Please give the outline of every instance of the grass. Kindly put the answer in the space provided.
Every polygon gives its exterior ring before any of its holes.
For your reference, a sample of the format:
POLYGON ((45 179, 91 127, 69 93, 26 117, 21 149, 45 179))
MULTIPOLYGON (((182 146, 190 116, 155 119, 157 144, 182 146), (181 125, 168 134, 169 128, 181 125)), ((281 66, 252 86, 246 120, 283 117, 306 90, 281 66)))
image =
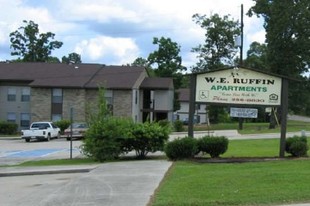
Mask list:
MULTIPOLYGON (((198 206, 226 206, 237 205, 241 206, 250 205, 278 205, 282 204, 310 202, 310 198, 309 194, 310 190, 309 184, 310 180, 309 169, 310 171, 310 159, 298 159, 286 158, 285 160, 239 163, 203 163, 184 161, 175 162, 169 171, 156 192, 152 201, 149 205, 156 206, 162 206, 166 205, 177 206, 185 206, 189 205, 198 206)), ((258 139, 256 140, 230 140, 228 150, 222 157, 228 158, 231 157, 277 157, 279 153, 279 139, 258 139)))
MULTIPOLYGON (((241 130, 237 131, 241 134, 247 134, 266 133, 279 133, 280 131, 280 126, 278 126, 274 129, 269 129, 269 123, 254 123, 247 122, 243 123, 243 130, 241 130)), ((197 131, 219 130, 237 130, 239 125, 237 121, 233 123, 225 123, 213 124, 209 126, 207 125, 198 125, 194 126, 194 130, 197 131)), ((310 131, 310 126, 309 122, 305 122, 295 121, 289 120, 287 123, 287 132, 297 132, 302 130, 309 131, 310 131)), ((187 130, 187 127, 184 127, 185 130, 187 130)))
POLYGON ((257 205, 285 204, 299 202, 310 202, 310 186, 309 188, 310 177, 309 173, 310 167, 310 160, 288 160, 284 161, 276 161, 253 163, 244 163, 216 164, 212 163, 206 164, 180 161, 175 163, 166 176, 155 195, 151 206, 186 206, 190 205, 201 206, 209 206, 257 205))
POLYGON ((225 157, 274 157, 279 156, 280 140, 278 139, 258 139, 252 140, 246 139, 248 140, 230 140, 227 152, 222 156, 225 157))
POLYGON ((97 164, 99 163, 91 159, 87 158, 77 158, 75 159, 62 159, 46 160, 30 161, 24 162, 18 165, 19 166, 23 166, 27 167, 28 166, 49 166, 60 165, 58 166, 67 165, 76 165, 93 164, 97 164))

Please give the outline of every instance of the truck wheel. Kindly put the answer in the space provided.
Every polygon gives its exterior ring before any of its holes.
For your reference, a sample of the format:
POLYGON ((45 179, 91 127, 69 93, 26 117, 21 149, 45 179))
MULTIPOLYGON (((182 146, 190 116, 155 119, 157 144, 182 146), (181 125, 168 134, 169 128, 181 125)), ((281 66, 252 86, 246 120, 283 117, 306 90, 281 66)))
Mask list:
POLYGON ((50 141, 51 137, 49 133, 46 140, 46 141, 50 141))
POLYGON ((30 139, 25 139, 25 142, 30 142, 30 139))

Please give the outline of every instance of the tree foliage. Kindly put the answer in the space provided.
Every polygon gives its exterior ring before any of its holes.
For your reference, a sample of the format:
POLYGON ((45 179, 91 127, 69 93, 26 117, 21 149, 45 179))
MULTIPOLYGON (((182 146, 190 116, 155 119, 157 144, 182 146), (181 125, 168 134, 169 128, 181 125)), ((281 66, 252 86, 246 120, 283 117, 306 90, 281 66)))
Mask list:
POLYGON ((148 60, 144 58, 140 57, 139 57, 135 59, 133 63, 129 64, 132 66, 137 66, 146 68, 150 77, 152 77, 156 76, 153 69, 150 64, 148 60))
MULTIPOLYGON (((183 76, 182 71, 186 71, 186 67, 182 66, 182 59, 180 55, 180 47, 177 43, 172 41, 170 38, 166 38, 162 37, 160 39, 154 36, 153 40, 153 44, 158 45, 158 49, 153 52, 149 54, 148 59, 149 65, 154 65, 155 63, 155 68, 153 69, 155 76, 162 77, 169 77, 173 78, 174 86, 175 90, 179 89, 183 83, 183 76)), ((178 100, 178 93, 174 92, 174 109, 175 111, 180 108, 180 104, 178 100)))
POLYGON ((154 36, 153 40, 153 44, 158 45, 158 49, 153 52, 149 54, 148 59, 149 64, 152 65, 156 65, 154 69, 155 75, 159 77, 172 77, 174 81, 174 85, 176 89, 180 88, 182 81, 182 71, 186 71, 186 67, 182 66, 182 59, 179 53, 180 53, 180 47, 177 43, 172 41, 170 38, 166 38, 162 37, 160 39, 154 36))
POLYGON ((11 33, 10 32, 10 37, 11 47, 13 50, 10 54, 14 56, 18 56, 25 62, 48 62, 49 58, 51 54, 54 49, 59 49, 63 43, 59 41, 52 41, 56 35, 51 32, 43 33, 39 33, 39 29, 38 24, 32 21, 28 21, 24 20, 23 22, 27 26, 22 26, 17 30, 11 33))
POLYGON ((77 64, 82 63, 81 57, 82 56, 74 52, 69 54, 67 55, 69 56, 63 56, 62 59, 62 63, 71 64, 77 64))
POLYGON ((233 61, 237 51, 237 49, 234 45, 234 38, 240 34, 240 27, 237 21, 231 20, 229 14, 222 17, 217 14, 211 15, 209 18, 205 15, 193 14, 193 20, 202 28, 206 30, 205 35, 205 42, 197 47, 193 48, 192 52, 198 53, 198 61, 197 65, 193 67, 193 72, 198 72, 212 70, 222 68, 228 65, 230 66, 234 64, 233 61))
POLYGON ((257 42, 252 42, 248 51, 247 52, 247 58, 244 60, 243 65, 250 68, 259 69, 263 70, 268 71, 269 68, 267 58, 267 45, 265 44, 261 44, 257 42))
POLYGON ((303 77, 302 75, 309 70, 310 62, 310 1, 306 0, 288 0, 284 1, 278 0, 255 0, 255 5, 251 7, 248 13, 251 16, 255 14, 260 17, 264 17, 264 27, 266 30, 267 58, 268 64, 271 72, 299 79, 302 83, 291 81, 289 88, 289 108, 294 112, 299 113, 307 111, 310 104, 308 96, 310 87, 304 88, 309 85, 308 80, 303 77))
POLYGON ((255 0, 256 3, 248 12, 251 17, 254 13, 264 18, 264 27, 266 30, 266 41, 268 49, 268 59, 271 71, 275 73, 292 77, 298 77, 309 69, 310 57, 310 43, 309 39, 310 31, 310 1, 306 0, 288 0, 284 1, 276 0, 255 0))

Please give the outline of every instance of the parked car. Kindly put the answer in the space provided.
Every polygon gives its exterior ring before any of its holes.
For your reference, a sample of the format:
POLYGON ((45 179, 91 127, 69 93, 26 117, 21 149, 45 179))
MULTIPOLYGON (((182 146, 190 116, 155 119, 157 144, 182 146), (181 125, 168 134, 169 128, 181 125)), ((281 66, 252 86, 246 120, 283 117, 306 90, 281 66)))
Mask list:
POLYGON ((33 122, 28 130, 22 130, 21 133, 21 137, 23 140, 24 138, 26 142, 30 142, 30 140, 34 139, 39 140, 43 140, 48 141, 52 138, 59 138, 60 136, 60 128, 51 122, 33 122))
POLYGON ((76 139, 80 139, 84 138, 85 134, 88 129, 88 125, 85 123, 75 123, 71 124, 66 130, 65 128, 64 134, 67 140, 69 141, 71 138, 71 126, 72 128, 72 138, 76 139))

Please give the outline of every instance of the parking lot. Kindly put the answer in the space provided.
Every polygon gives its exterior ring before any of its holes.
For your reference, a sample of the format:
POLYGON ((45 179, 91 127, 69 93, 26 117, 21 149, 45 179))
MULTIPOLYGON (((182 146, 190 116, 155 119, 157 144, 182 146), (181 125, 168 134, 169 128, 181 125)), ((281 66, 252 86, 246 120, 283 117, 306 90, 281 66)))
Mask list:
MULTIPOLYGON (((71 157, 71 146, 70 141, 66 141, 66 138, 55 139, 48 141, 32 141, 28 143, 21 139, 17 138, 13 139, 5 138, 0 138, 0 165, 12 165, 31 160, 48 159, 65 159, 71 157)), ((76 140, 72 142, 72 158, 77 157, 81 155, 80 149, 81 141, 76 140)))

